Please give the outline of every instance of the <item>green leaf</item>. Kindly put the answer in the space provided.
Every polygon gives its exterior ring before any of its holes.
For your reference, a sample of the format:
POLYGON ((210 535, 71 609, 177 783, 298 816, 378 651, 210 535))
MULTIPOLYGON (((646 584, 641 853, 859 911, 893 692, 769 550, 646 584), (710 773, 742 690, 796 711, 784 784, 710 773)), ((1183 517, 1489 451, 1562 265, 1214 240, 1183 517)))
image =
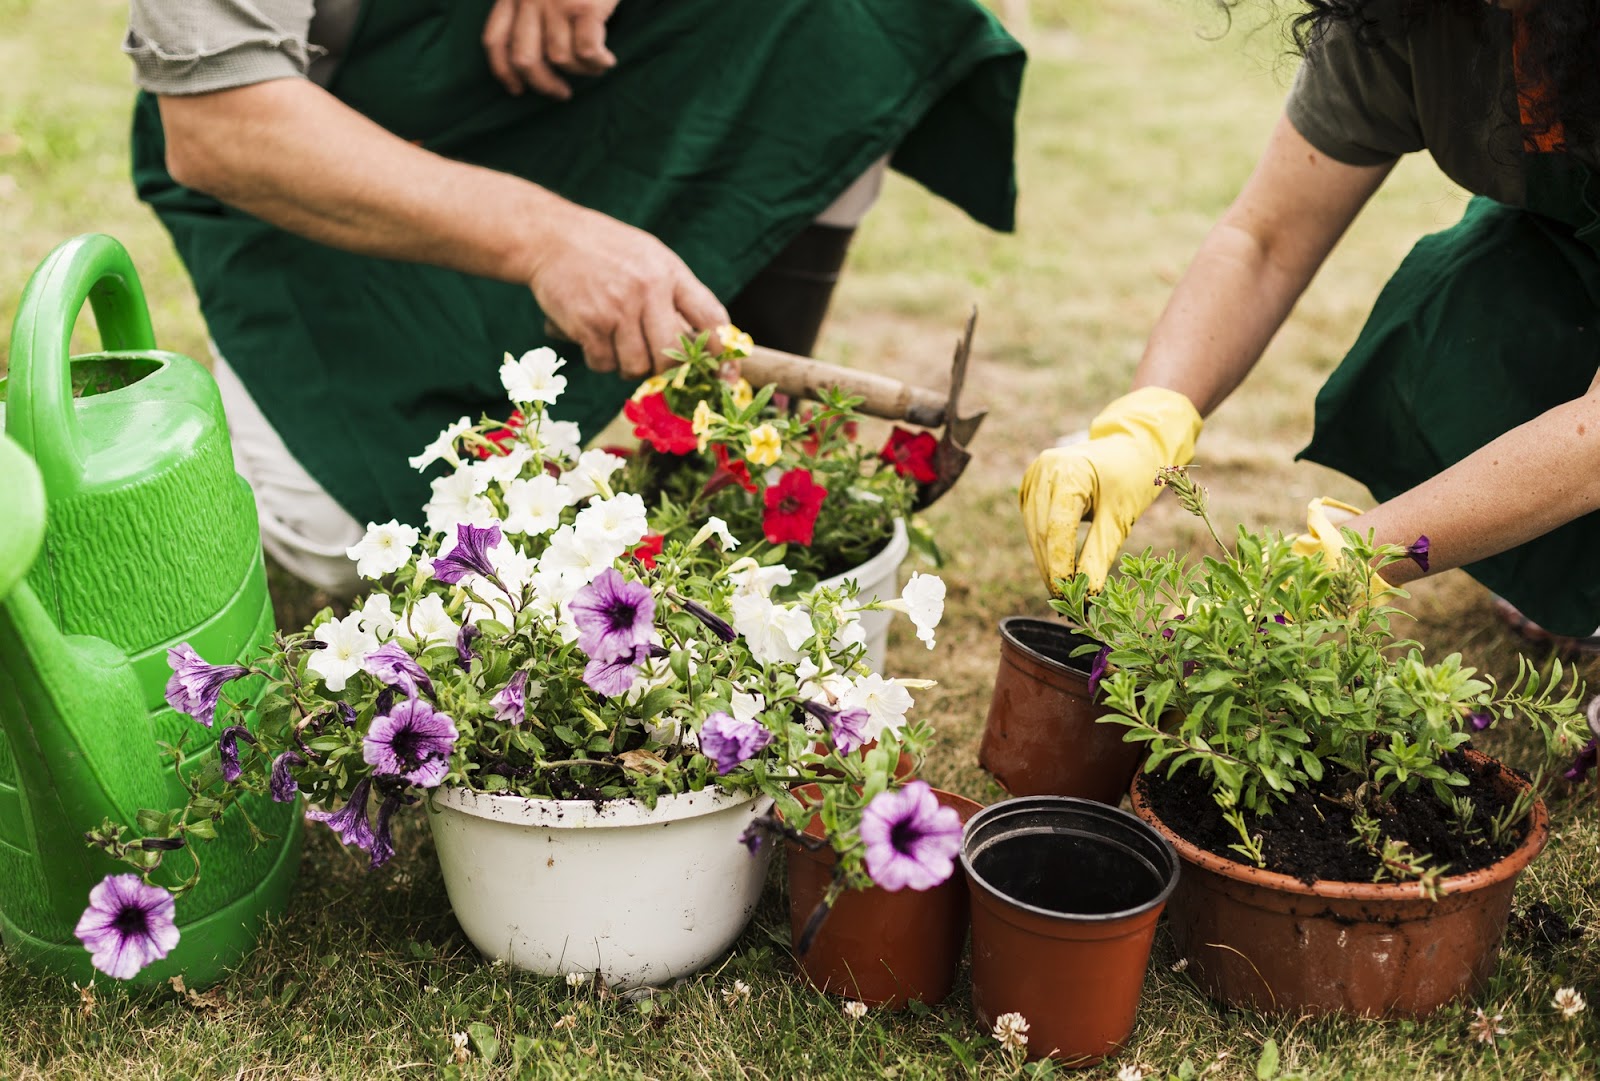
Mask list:
POLYGON ((525 1034, 519 1034, 514 1038, 512 1048, 512 1069, 514 1073, 520 1071, 520 1067, 536 1049, 537 1045, 533 1038, 525 1034))
POLYGON ((474 1022, 468 1025, 468 1034, 475 1049, 482 1060, 486 1065, 492 1063, 497 1055, 500 1048, 500 1043, 491 1025, 481 1022, 474 1022))
POLYGON ((1280 1057, 1279 1050, 1275 1040, 1269 1038, 1263 1045, 1262 1050, 1255 1069, 1255 1075, 1258 1081, 1271 1081, 1279 1074, 1280 1057))

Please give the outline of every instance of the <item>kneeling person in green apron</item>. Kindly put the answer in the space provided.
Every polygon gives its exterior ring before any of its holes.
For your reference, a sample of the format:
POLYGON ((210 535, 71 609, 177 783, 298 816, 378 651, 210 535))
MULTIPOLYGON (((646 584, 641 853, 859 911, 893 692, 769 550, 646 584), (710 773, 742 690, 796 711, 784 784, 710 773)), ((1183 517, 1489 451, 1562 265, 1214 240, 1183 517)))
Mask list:
POLYGON ((734 320, 766 344, 809 353, 853 226, 873 199, 885 160, 996 230, 1013 227, 1013 125, 1023 51, 975 0, 765 0, 757 5, 695 0, 206 0, 180 4, 133 0, 127 43, 142 89, 134 123, 134 179, 166 226, 197 288, 242 469, 257 491, 267 549, 302 578, 333 589, 355 585, 344 551, 371 521, 418 521, 429 484, 406 461, 451 420, 507 408, 497 375, 500 356, 550 344, 584 365, 570 376, 557 415, 589 435, 605 424, 680 336, 734 320), (547 319, 577 344, 549 341, 547 319))
MULTIPOLYGON (((1159 494, 1151 482, 1159 466, 1189 462, 1203 419, 1242 381, 1348 224, 1405 153, 1427 149, 1447 175, 1475 195, 1459 225, 1420 241, 1382 292, 1357 342, 1317 397, 1315 435, 1302 456, 1341 470, 1366 484, 1381 505, 1342 522, 1385 543, 1409 545, 1425 534, 1432 573, 1460 566, 1555 635, 1590 636, 1600 622, 1600 423, 1600 213, 1593 171, 1600 163, 1600 7, 1591 0, 1368 2, 1322 6, 1297 21, 1305 56, 1282 116, 1243 192, 1208 236, 1152 332, 1129 393, 1096 417, 1087 442, 1046 451, 1029 467, 1020 490, 1025 527, 1046 580, 1082 571, 1102 582, 1134 521, 1159 494), (1093 517, 1080 557, 1078 527, 1093 517)), ((1320 499, 1311 506, 1309 544, 1337 548, 1339 509, 1320 499)), ((1426 572, 1404 560, 1384 571, 1397 584, 1426 572)))

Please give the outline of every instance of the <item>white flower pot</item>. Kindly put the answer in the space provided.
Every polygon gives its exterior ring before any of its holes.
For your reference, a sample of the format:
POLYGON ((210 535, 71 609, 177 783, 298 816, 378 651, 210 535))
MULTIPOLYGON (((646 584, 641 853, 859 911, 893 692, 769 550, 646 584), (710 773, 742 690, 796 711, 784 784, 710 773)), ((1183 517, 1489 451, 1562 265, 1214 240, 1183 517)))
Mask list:
POLYGON ((657 985, 696 971, 726 952, 751 918, 763 887, 770 844, 753 857, 739 839, 752 820, 771 806, 766 796, 711 789, 660 798, 653 810, 633 799, 607 802, 541 800, 447 788, 438 791, 428 816, 451 905, 466 935, 484 955, 546 976, 596 972, 612 986, 657 985))
MULTIPOLYGON (((821 586, 836 587, 851 578, 858 583, 860 601, 893 600, 899 596, 899 570, 909 551, 909 539, 903 520, 896 518, 893 533, 883 548, 863 564, 821 582, 821 586)), ((865 660, 871 671, 881 674, 885 667, 888 631, 893 614, 887 610, 862 613, 861 620, 865 636, 865 660)))

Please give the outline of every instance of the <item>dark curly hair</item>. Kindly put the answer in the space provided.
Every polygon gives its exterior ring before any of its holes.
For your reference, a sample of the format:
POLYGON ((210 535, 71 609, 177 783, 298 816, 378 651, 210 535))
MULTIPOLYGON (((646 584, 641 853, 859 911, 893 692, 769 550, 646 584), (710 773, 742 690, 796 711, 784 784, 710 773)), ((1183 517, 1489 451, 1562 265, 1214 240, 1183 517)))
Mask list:
MULTIPOLYGON (((1525 28, 1519 67, 1519 89, 1543 88, 1544 93, 1530 96, 1532 133, 1542 133, 1559 126, 1569 144, 1592 147, 1600 142, 1600 0, 1528 0, 1518 12, 1525 28)), ((1333 25, 1349 24, 1361 40, 1376 41, 1380 28, 1374 10, 1380 0, 1305 0, 1304 9, 1290 21, 1290 33, 1301 54, 1333 25)), ((1502 15, 1485 0, 1408 0, 1399 8, 1403 19, 1415 18, 1446 3, 1477 24, 1502 15)))

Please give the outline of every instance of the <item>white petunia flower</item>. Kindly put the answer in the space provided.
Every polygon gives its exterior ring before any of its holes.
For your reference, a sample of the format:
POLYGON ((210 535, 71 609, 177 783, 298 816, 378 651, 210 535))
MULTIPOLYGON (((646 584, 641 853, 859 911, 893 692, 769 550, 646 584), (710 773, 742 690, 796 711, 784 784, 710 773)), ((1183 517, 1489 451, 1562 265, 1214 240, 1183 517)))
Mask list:
POLYGON ((946 591, 945 583, 938 576, 913 573, 903 590, 900 600, 917 630, 917 635, 930 650, 935 646, 934 632, 943 615, 946 591))
POLYGON ((793 581, 793 574, 787 567, 780 564, 769 566, 761 566, 753 558, 743 557, 732 564, 728 569, 728 577, 734 584, 738 593, 768 596, 774 588, 787 586, 793 581))
POLYGON ((577 514, 573 529, 578 536, 603 541, 611 545, 620 545, 622 550, 631 549, 650 531, 643 499, 635 493, 621 493, 607 499, 594 500, 577 514))
POLYGON ((414 640, 421 649, 434 644, 454 642, 460 629, 445 610, 443 599, 436 594, 429 594, 418 601, 406 611, 399 621, 398 629, 414 640))
POLYGON ((456 445, 461 436, 473 426, 468 417, 464 416, 457 421, 449 425, 419 454, 407 459, 410 465, 419 472, 425 469, 435 461, 442 460, 453 466, 459 466, 461 461, 456 445))
POLYGON ((569 577, 546 567, 541 559, 538 569, 528 581, 533 590, 533 609, 547 616, 553 622, 560 618, 559 609, 574 597, 586 583, 577 577, 569 577))
POLYGON ((763 695, 735 690, 730 695, 730 712, 735 719, 741 721, 753 721, 766 709, 766 702, 763 695))
POLYGON ((901 683, 874 673, 856 679, 851 687, 840 696, 840 709, 861 708, 867 710, 871 718, 863 738, 870 741, 879 737, 885 730, 898 731, 904 724, 906 714, 914 704, 912 697, 901 683))
POLYGON ((609 495, 609 477, 625 465, 625 459, 606 451, 597 449, 582 452, 572 469, 563 474, 559 480, 573 492, 575 501, 593 497, 609 495))
POLYGON ((373 593, 368 596, 359 612, 361 628, 382 641, 392 636, 396 627, 396 619, 393 611, 391 598, 383 593, 373 593))
POLYGON ((689 547, 693 548, 698 546, 711 537, 716 536, 723 551, 730 551, 737 548, 740 542, 731 534, 725 521, 717 516, 710 516, 707 521, 690 540, 689 547))
POLYGON ((744 636, 752 654, 758 662, 765 664, 777 663, 790 664, 800 659, 800 649, 815 633, 809 613, 799 606, 774 604, 769 598, 756 594, 736 594, 731 599, 732 623, 736 632, 744 636))
POLYGON ((581 535, 572 526, 564 525, 551 534, 550 542, 541 559, 541 571, 556 573, 582 584, 590 583, 604 570, 612 566, 613 561, 624 552, 625 546, 602 537, 581 535))
POLYGON ((582 446, 581 430, 575 422, 551 420, 547 415, 530 421, 524 432, 529 434, 532 444, 542 452, 545 458, 575 459, 579 457, 582 446))
MULTIPOLYGON (((529 556, 521 549, 509 543, 504 543, 491 550, 490 557, 497 576, 502 584, 512 595, 520 597, 526 587, 531 584, 539 568, 539 561, 529 556)), ((500 594, 500 589, 490 582, 484 582, 483 587, 500 594)))
POLYGON ((567 379, 555 373, 567 363, 546 346, 525 353, 518 359, 513 359, 508 351, 505 355, 500 370, 500 377, 510 399, 519 404, 534 403, 553 404, 566 389, 567 379))
POLYGON ((834 612, 839 623, 832 642, 832 648, 836 653, 851 648, 864 646, 866 641, 866 631, 861 619, 860 608, 853 602, 846 602, 839 605, 834 612))
POLYGON ((364 578, 375 579, 398 570, 409 561, 420 534, 415 527, 400 524, 396 519, 381 525, 369 523, 365 534, 360 542, 346 549, 347 557, 356 562, 357 574, 364 578))
POLYGON ((362 669, 365 656, 379 647, 377 637, 362 628, 361 613, 353 613, 341 619, 325 621, 313 631, 313 637, 324 644, 325 648, 312 652, 306 663, 307 670, 321 678, 329 691, 337 693, 343 691, 348 679, 362 669))
POLYGON ((427 517, 426 525, 430 532, 453 535, 458 524, 465 523, 484 528, 495 521, 494 506, 475 487, 475 477, 468 471, 462 470, 435 479, 431 484, 433 496, 423 507, 427 517))
POLYGON ((502 526, 507 532, 529 536, 543 535, 561 525, 561 512, 576 501, 570 489, 548 474, 541 474, 532 478, 513 480, 503 488, 507 513, 502 526))
POLYGON ((534 451, 524 443, 517 442, 504 454, 493 454, 475 464, 473 468, 481 474, 501 486, 502 490, 521 475, 524 466, 532 459, 534 451))

